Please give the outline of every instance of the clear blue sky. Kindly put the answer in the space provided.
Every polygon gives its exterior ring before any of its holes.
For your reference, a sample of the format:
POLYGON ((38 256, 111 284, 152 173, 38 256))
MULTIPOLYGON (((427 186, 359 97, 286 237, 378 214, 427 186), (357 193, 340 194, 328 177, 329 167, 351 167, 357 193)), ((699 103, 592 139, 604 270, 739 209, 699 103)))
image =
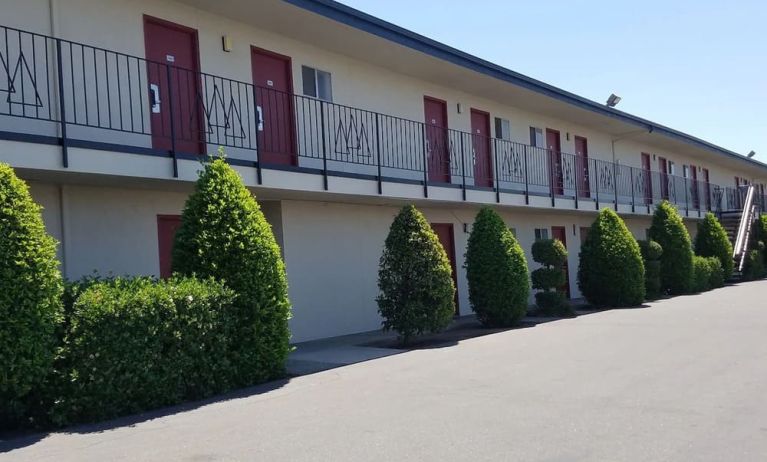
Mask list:
POLYGON ((345 4, 513 70, 599 102, 604 102, 611 92, 621 95, 620 109, 688 133, 740 153, 756 150, 758 159, 767 163, 767 0, 700 0, 627 2, 621 1, 475 0, 471 1, 435 0, 340 0, 345 4))

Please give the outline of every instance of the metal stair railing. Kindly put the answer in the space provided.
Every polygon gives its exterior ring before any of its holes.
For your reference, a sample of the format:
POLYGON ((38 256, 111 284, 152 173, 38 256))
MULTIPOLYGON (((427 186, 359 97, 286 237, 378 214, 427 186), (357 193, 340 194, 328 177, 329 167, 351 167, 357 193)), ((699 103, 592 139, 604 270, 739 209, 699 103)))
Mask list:
POLYGON ((733 253, 733 258, 738 260, 738 265, 737 270, 742 272, 748 252, 748 244, 752 225, 758 208, 754 204, 754 199, 755 189, 753 185, 749 185, 744 202, 743 210, 736 237, 733 253))

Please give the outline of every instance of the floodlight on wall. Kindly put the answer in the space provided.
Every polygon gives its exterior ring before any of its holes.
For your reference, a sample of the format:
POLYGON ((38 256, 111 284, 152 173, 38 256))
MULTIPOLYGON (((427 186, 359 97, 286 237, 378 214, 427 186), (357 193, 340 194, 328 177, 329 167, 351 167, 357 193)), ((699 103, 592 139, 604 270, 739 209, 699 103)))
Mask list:
POLYGON ((621 97, 618 96, 614 94, 611 94, 609 98, 607 100, 606 105, 611 108, 616 106, 621 100, 621 97))
POLYGON ((755 155, 756 154, 754 150, 751 150, 747 155, 748 158, 753 158, 755 155))

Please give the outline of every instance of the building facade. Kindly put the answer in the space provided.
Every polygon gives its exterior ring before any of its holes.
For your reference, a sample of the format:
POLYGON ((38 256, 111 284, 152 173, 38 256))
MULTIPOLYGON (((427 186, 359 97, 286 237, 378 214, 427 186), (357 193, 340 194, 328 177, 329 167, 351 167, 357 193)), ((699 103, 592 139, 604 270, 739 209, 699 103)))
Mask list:
POLYGON ((495 206, 528 254, 535 239, 556 236, 569 248, 569 295, 580 297, 575 279, 581 240, 600 207, 617 209, 637 238, 644 238, 654 205, 666 198, 678 206, 691 232, 706 211, 739 210, 742 185, 755 184, 763 204, 767 166, 689 135, 585 99, 472 56, 329 0, 218 0, 31 0, 0 3, 0 162, 10 163, 30 184, 33 197, 44 206, 45 224, 58 241, 64 275, 70 279, 93 273, 166 275, 170 267, 170 248, 180 212, 196 178, 202 156, 221 148, 260 202, 284 253, 293 306, 293 341, 301 341, 374 329, 380 326, 375 300, 378 262, 390 223, 401 205, 413 202, 425 213, 453 261, 460 315, 470 314, 463 259, 471 223, 480 206, 495 206))

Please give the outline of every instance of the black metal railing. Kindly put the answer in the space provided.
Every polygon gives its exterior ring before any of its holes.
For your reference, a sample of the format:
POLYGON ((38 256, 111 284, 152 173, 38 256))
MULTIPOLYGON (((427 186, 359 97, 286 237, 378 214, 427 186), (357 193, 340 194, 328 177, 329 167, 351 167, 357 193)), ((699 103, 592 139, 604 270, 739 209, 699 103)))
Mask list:
POLYGON ((553 206, 558 198, 572 199, 577 207, 629 204, 634 210, 668 200, 688 211, 735 209, 740 198, 736 190, 690 179, 601 160, 432 125, 413 120, 293 94, 83 44, 0 26, 0 94, 0 135, 39 141, 54 139, 63 146, 63 163, 67 166, 67 148, 74 146, 126 151, 172 157, 175 165, 179 157, 199 155, 223 146, 231 160, 258 168, 260 182, 262 168, 298 169, 323 173, 327 189, 329 175, 358 176, 377 180, 380 194, 385 181, 413 182, 422 185, 426 196, 430 186, 451 184, 466 189, 494 191, 499 202, 501 193, 523 194, 528 203, 532 195, 550 197, 553 206))

